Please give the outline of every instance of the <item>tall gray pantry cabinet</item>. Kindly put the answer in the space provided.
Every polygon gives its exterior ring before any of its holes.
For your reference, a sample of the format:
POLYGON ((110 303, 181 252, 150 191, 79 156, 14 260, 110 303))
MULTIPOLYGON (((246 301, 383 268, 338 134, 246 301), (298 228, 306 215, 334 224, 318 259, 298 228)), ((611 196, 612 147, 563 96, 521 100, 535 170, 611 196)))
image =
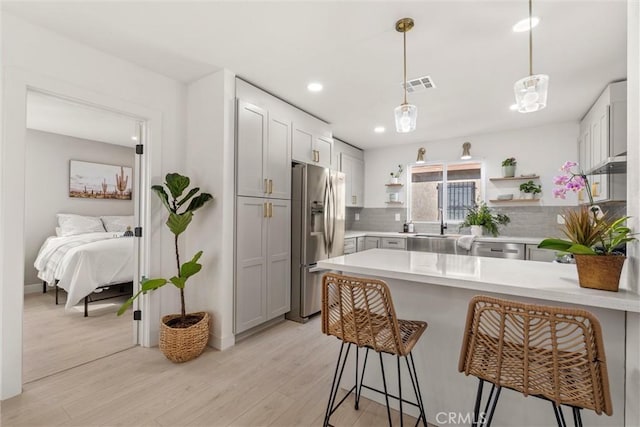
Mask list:
POLYGON ((236 119, 236 215, 235 284, 234 290, 235 308, 234 333, 241 333, 290 311, 291 215, 291 136, 292 122, 287 113, 288 105, 245 82, 237 78, 236 83, 237 112, 236 119))

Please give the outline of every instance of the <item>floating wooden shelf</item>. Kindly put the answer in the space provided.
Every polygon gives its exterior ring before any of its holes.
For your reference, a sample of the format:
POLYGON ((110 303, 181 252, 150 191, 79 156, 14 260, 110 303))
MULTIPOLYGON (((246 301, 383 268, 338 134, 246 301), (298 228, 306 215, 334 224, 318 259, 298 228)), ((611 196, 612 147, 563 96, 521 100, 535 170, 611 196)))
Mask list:
POLYGON ((489 200, 489 202, 494 203, 515 203, 534 202, 538 202, 541 200, 539 199, 519 199, 499 200, 495 199, 493 200, 489 200))
POLYGON ((404 185, 400 183, 394 184, 396 183, 388 183, 386 184, 385 185, 385 186, 390 187, 401 187, 404 185))
POLYGON ((395 201, 386 201, 385 203, 389 205, 401 205, 405 202, 398 201, 397 202, 395 201))
POLYGON ((538 179, 541 177, 537 175, 533 176, 527 176, 509 177, 505 177, 489 178, 490 181, 510 181, 531 180, 538 179))

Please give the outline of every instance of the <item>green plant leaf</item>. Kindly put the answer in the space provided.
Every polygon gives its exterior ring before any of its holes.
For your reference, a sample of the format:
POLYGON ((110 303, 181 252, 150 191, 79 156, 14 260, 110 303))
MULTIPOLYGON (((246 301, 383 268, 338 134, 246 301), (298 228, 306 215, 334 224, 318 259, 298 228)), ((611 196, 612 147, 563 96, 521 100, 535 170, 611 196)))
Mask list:
POLYGON ((580 255, 597 255, 597 254, 594 250, 589 247, 583 245, 577 244, 573 245, 567 249, 567 252, 580 255))
POLYGON ((157 278, 153 279, 143 279, 141 282, 141 291, 144 293, 155 290, 163 286, 167 283, 167 280, 163 278, 157 278))
POLYGON ((140 290, 133 296, 123 303, 117 312, 117 316, 120 316, 125 313, 127 309, 131 306, 132 306, 133 302, 133 301, 144 291, 140 290))
POLYGON ((543 240, 538 246, 538 248, 556 250, 560 251, 567 252, 569 248, 574 244, 566 240, 559 239, 553 238, 549 238, 543 240))
POLYGON ((202 193, 193 199, 192 199, 187 208, 186 212, 193 212, 205 205, 208 201, 213 199, 212 195, 208 193, 202 193))
POLYGON ((158 196, 168 211, 172 212, 174 211, 170 205, 169 202, 167 193, 166 193, 164 188, 160 185, 153 185, 151 188, 158 196))
POLYGON ((187 278, 185 278, 173 276, 173 277, 170 278, 170 282, 174 284, 177 288, 182 289, 185 287, 186 282, 187 278))
POLYGON ((179 208, 181 206, 198 192, 200 191, 200 188, 198 187, 194 187, 196 188, 191 189, 186 196, 176 203, 179 208))
POLYGON ((190 223, 192 219, 193 215, 191 211, 187 211, 181 214, 171 212, 167 220, 166 224, 173 234, 177 236, 184 232, 190 223))
POLYGON ((166 181, 165 184, 170 191, 173 198, 176 199, 180 197, 185 189, 189 186, 191 180, 187 177, 176 173, 170 173, 165 176, 166 181))
POLYGON ((185 280, 192 276, 196 274, 202 269, 202 265, 197 262, 202 255, 202 251, 195 254, 192 260, 184 263, 181 267, 180 272, 180 277, 185 279, 185 280))

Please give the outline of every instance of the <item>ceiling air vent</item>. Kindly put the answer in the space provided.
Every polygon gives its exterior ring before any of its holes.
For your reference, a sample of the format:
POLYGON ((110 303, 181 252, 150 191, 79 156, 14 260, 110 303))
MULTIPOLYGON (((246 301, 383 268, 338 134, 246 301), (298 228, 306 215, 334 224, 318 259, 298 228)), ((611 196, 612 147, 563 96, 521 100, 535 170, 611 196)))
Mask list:
MULTIPOLYGON (((407 81, 407 89, 406 87, 408 93, 415 93, 425 91, 425 90, 437 87, 430 76, 424 76, 407 81)), ((401 83, 401 85, 404 89, 404 83, 401 83)))

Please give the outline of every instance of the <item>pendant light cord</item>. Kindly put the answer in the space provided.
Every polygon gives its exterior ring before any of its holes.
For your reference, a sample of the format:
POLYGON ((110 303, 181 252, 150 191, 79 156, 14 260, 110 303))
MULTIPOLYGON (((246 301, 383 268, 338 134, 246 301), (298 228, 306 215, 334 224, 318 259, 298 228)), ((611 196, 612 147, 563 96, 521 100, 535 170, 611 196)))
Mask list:
POLYGON ((532 0, 529 0, 529 27, 530 25, 529 32, 529 68, 530 76, 534 75, 533 74, 532 67, 532 43, 533 45, 532 38, 532 0))
POLYGON ((407 104, 407 87, 406 66, 406 55, 406 27, 403 33, 403 47, 404 45, 403 54, 403 66, 404 86, 404 104, 407 104))

